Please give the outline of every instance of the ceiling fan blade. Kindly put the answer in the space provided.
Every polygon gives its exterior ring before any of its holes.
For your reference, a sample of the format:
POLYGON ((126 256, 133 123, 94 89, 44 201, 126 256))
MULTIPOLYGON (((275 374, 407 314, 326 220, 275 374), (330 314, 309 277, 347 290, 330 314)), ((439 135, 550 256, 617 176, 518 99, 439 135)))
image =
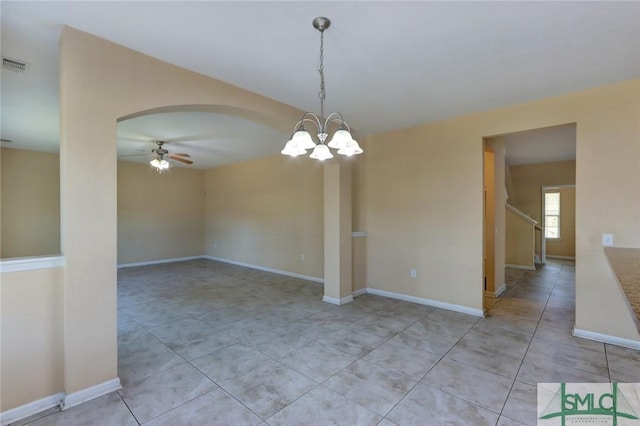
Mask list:
POLYGON ((171 154, 167 155, 167 157, 173 160, 181 162, 187 164, 193 164, 193 161, 181 158, 182 157, 175 157, 174 154, 171 154))
POLYGON ((142 154, 131 154, 119 155, 118 158, 126 157, 141 156, 149 156, 152 154, 144 154, 140 153, 142 154))
POLYGON ((183 157, 191 157, 190 154, 184 153, 171 153, 171 155, 183 157))

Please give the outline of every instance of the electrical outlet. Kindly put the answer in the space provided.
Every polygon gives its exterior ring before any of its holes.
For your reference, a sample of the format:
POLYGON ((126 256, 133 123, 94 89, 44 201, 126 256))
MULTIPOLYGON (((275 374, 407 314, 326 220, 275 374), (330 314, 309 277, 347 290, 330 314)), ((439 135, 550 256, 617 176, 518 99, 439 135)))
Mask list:
POLYGON ((613 234, 602 234, 602 245, 605 246, 613 246, 613 234))
POLYGON ((213 244, 213 248, 216 249, 218 248, 218 245, 216 241, 214 241, 213 244))
POLYGON ((411 269, 410 272, 410 276, 411 278, 415 278, 417 277, 417 273, 416 269, 411 269))
POLYGON ((301 262, 304 262, 305 260, 305 255, 303 254, 301 254, 300 257, 301 262))

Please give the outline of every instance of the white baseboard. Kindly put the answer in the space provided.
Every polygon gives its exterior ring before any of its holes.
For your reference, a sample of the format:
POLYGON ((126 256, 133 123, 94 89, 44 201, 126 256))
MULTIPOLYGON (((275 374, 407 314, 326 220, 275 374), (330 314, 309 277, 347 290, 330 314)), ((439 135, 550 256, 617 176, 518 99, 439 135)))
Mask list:
POLYGON ((637 350, 640 350, 640 341, 617 337, 609 335, 598 333, 576 328, 574 327, 572 334, 573 336, 586 339, 609 344, 620 346, 637 350))
POLYGON ((157 260, 138 262, 122 264, 117 265, 117 269, 133 267, 152 265, 160 264, 177 262, 193 260, 201 259, 203 258, 202 254, 197 256, 192 256, 176 258, 170 258, 157 260))
POLYGON ((319 283, 325 283, 323 278, 300 274, 282 270, 256 265, 251 264, 228 259, 205 255, 200 257, 207 259, 231 264, 259 270, 302 279, 319 283))
POLYGON ((61 406, 65 396, 64 392, 60 392, 52 395, 8 410, 4 412, 0 413, 0 425, 7 425, 23 419, 56 406, 61 406))
POLYGON ((575 260, 575 256, 569 256, 551 255, 548 254, 547 253, 546 258, 550 259, 569 260, 575 260))
POLYGON ((530 270, 534 270, 535 272, 535 266, 518 265, 510 264, 506 264, 505 267, 515 269, 530 270))
POLYGON ((496 298, 506 291, 507 287, 506 288, 506 284, 503 283, 499 288, 493 291, 485 290, 484 292, 485 296, 488 296, 496 298))
POLYGON ((339 299, 331 297, 324 295, 322 300, 325 302, 330 303, 336 305, 341 305, 352 302, 353 300, 353 296, 349 295, 339 299))
POLYGON ((66 395, 63 401, 62 408, 64 410, 115 391, 122 388, 119 378, 116 378, 85 389, 75 392, 66 395))
POLYGON ((381 290, 372 288, 367 288, 367 293, 410 302, 449 310, 462 313, 483 317, 484 313, 482 309, 478 309, 460 305, 447 303, 429 299, 381 290))
POLYGON ((361 289, 360 289, 353 291, 352 295, 353 297, 357 297, 363 295, 367 293, 367 288, 363 288, 361 289))

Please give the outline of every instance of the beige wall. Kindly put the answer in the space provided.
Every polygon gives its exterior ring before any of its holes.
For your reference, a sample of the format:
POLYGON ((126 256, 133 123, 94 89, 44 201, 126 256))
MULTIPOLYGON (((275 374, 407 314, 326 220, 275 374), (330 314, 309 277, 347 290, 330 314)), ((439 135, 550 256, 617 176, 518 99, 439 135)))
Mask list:
POLYGON ((511 193, 509 196, 509 203, 540 223, 541 215, 541 187, 544 185, 572 185, 576 183, 576 161, 567 161, 509 166, 509 168, 515 199, 511 200, 511 193))
POLYGON ((1 163, 0 167, 1 181, 0 201, 1 233, 1 243, 0 254, 2 258, 10 258, 49 255, 60 253, 60 227, 59 154, 14 149, 2 148, 0 152, 1 163))
POLYGON ((368 285, 372 288, 460 305, 478 310, 482 310, 483 280, 482 269, 483 239, 483 133, 478 133, 476 138, 467 128, 465 120, 452 120, 363 138, 365 152, 358 160, 366 187, 357 189, 367 191, 356 199, 363 204, 355 210, 362 216, 356 221, 367 225, 367 245, 368 285), (417 278, 411 278, 410 269, 417 269, 417 278))
POLYGON ((576 189, 573 187, 561 188, 552 191, 560 193, 560 239, 546 239, 546 256, 573 257, 575 257, 575 199, 576 189))
MULTIPOLYGON (((541 190, 543 185, 572 185, 576 183, 576 161, 562 161, 558 162, 533 164, 514 166, 509 167, 514 196, 512 200, 510 193, 509 203, 542 225, 541 212, 542 214, 542 199, 541 190)), ((541 232, 536 232, 536 253, 540 254, 540 242, 541 232)))
POLYGON ((323 278, 323 164, 307 158, 291 158, 283 156, 274 156, 229 166, 219 167, 205 172, 205 202, 204 251, 206 255, 316 277, 323 278))
POLYGON ((367 288, 367 236, 358 236, 353 238, 352 243, 352 288, 354 292, 367 288))
POLYGON ((118 119, 144 111, 191 106, 250 118, 288 134, 291 127, 299 118, 301 111, 220 81, 171 65, 82 32, 66 27, 62 33, 60 43, 61 187, 62 250, 66 261, 64 277, 64 369, 65 391, 74 392, 117 378, 116 299, 117 231, 117 189, 116 124, 118 119))
POLYGON ((505 260, 507 265, 514 266, 518 266, 530 269, 535 269, 534 258, 535 236, 534 225, 528 222, 511 210, 505 209, 506 213, 506 220, 505 224, 506 234, 506 253, 505 260))
POLYGON ((363 142, 365 153, 360 160, 365 183, 365 195, 358 197, 358 223, 365 223, 369 234, 367 252, 369 287, 438 300, 480 309, 482 302, 482 187, 483 137, 577 122, 577 153, 576 182, 578 189, 576 204, 576 249, 577 255, 576 326, 581 329, 636 340, 640 339, 612 273, 609 269, 600 243, 602 232, 613 232, 618 246, 640 247, 640 121, 640 79, 525 104, 508 107, 368 137, 363 142), (418 268, 418 279, 410 280, 408 271, 413 265, 418 268))
POLYGON ((572 185, 576 183, 576 161, 567 161, 509 166, 509 170, 513 187, 514 199, 509 193, 509 203, 524 213, 540 223, 541 215, 541 187, 544 185, 572 185))
POLYGON ((119 161, 117 174, 118 178, 118 264, 122 264, 203 255, 204 211, 204 170, 173 167, 159 175, 150 165, 119 161))
POLYGON ((0 317, 2 341, 0 347, 1 354, 0 375, 0 412, 64 391, 63 370, 63 330, 62 326, 63 284, 63 267, 19 272, 3 273, 0 285, 1 313, 0 317))

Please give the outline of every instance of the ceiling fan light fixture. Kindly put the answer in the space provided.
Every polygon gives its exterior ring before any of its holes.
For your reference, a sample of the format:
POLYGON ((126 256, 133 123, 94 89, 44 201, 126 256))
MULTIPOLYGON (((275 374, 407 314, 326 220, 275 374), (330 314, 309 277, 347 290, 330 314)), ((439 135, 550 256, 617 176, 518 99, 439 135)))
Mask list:
POLYGON ((155 158, 150 161, 150 165, 161 171, 169 168, 169 162, 163 159, 155 158))
POLYGON ((329 148, 337 149, 339 154, 350 156, 359 154, 363 151, 352 137, 350 129, 339 112, 333 112, 325 118, 324 113, 324 102, 326 97, 324 73, 324 31, 331 26, 331 21, 325 17, 318 17, 313 20, 313 27, 320 32, 320 54, 319 58, 320 90, 319 94, 320 102, 320 116, 310 112, 304 113, 302 119, 296 124, 292 138, 287 142, 282 150, 281 154, 293 157, 304 154, 310 149, 314 149, 309 157, 322 161, 333 157, 329 148), (316 126, 318 143, 314 142, 312 137, 305 127, 306 122, 316 126), (324 144, 329 135, 329 125, 339 123, 339 128, 334 134, 327 145, 324 144))

